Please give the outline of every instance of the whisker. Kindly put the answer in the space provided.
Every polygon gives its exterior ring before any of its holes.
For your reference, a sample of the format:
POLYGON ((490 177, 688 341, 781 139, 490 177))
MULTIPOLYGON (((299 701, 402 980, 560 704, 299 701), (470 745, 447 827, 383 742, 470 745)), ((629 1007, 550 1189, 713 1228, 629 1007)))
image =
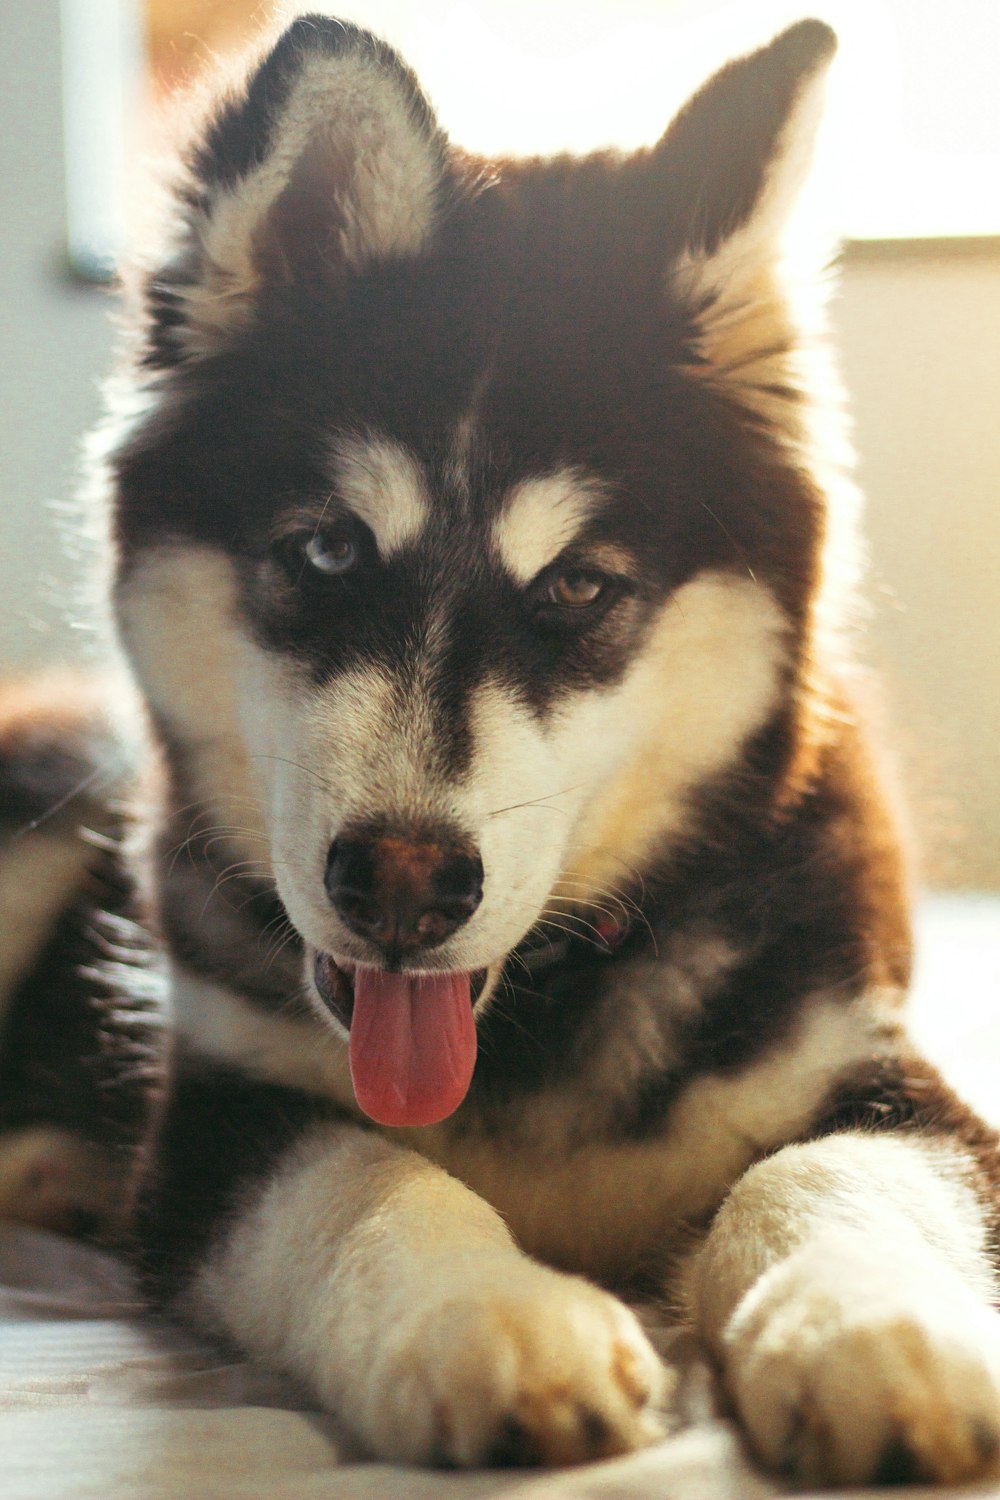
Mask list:
POLYGON ((566 934, 571 937, 579 935, 578 928, 582 928, 594 934, 595 937, 603 941, 600 929, 595 925, 580 917, 576 917, 578 929, 555 922, 550 918, 539 921, 538 926, 552 926, 557 930, 566 934))
POLYGON ((268 972, 280 956, 294 941, 298 935, 293 926, 284 918, 277 918, 268 927, 274 926, 276 930, 271 940, 270 950, 263 957, 264 972, 268 972))
POLYGON ((186 836, 176 844, 170 852, 171 857, 167 873, 171 874, 180 855, 185 852, 191 852, 194 846, 204 840, 212 841, 241 836, 250 838, 266 844, 267 840, 258 830, 233 824, 211 824, 204 828, 197 828, 197 818, 191 821, 186 836))
POLYGON ((736 538, 725 523, 717 515, 710 505, 703 500, 698 502, 709 514, 732 547, 741 557, 745 567, 753 580, 757 583, 757 576, 750 564, 750 559, 747 555, 747 550, 736 538))
POLYGON ((94 788, 102 790, 119 776, 121 768, 117 765, 97 767, 65 793, 36 818, 18 828, 11 837, 10 842, 15 842, 38 829, 54 817, 75 798, 94 788))
POLYGON ((643 881, 639 900, 606 887, 591 886, 589 882, 575 880, 571 877, 558 877, 549 896, 549 900, 573 902, 591 907, 614 918, 614 911, 609 911, 600 901, 611 901, 619 912, 629 920, 635 920, 645 928, 652 944, 655 956, 659 958, 659 948, 655 933, 640 903, 645 894, 645 885, 643 881), (578 886, 588 892, 587 897, 575 897, 570 893, 560 897, 558 889, 562 884, 578 886), (596 901, 595 896, 602 898, 596 901))
POLYGON ((266 760, 287 765, 298 770, 308 777, 310 777, 325 790, 330 791, 335 790, 330 782, 308 767, 287 757, 278 755, 259 753, 248 757, 253 760, 266 760))
POLYGON ((170 806, 167 810, 171 816, 180 816, 194 809, 200 809, 204 812, 211 812, 220 801, 241 802, 259 810, 259 800, 245 794, 214 792, 210 799, 203 797, 194 799, 189 803, 176 806, 170 806))
MULTIPOLYGON (((626 861, 622 857, 606 851, 610 859, 621 868, 626 879, 638 888, 640 900, 644 899, 646 894, 646 884, 644 876, 640 870, 626 861)), ((570 851, 579 850, 585 847, 579 840, 571 843, 569 847, 570 851)), ((569 878, 561 876, 560 879, 569 878)))
MULTIPOLYGON (((221 895, 225 886, 237 879, 246 872, 248 868, 252 870, 254 862, 242 861, 236 861, 218 874, 206 896, 201 913, 201 918, 204 918, 212 901, 217 895, 221 895)), ((227 897, 222 897, 233 910, 243 910, 243 905, 238 908, 232 906, 227 897)), ((265 893, 257 892, 253 895, 258 896, 265 893)))
MULTIPOLYGON (((199 839, 204 837, 203 852, 206 858, 210 857, 210 852, 218 845, 239 835, 245 835, 247 830, 230 827, 206 831, 205 835, 198 835, 199 839)), ((193 840, 189 839, 187 844, 191 844, 193 840)), ((259 842, 265 842, 262 838, 259 842)))
MULTIPOLYGON (((541 806, 546 806, 551 798, 565 796, 581 788, 577 785, 552 794, 547 794, 534 799, 530 799, 494 810, 485 815, 491 818, 512 811, 528 807, 541 806)), ((568 815, 565 809, 553 808, 549 810, 556 810, 568 815)))
POLYGON ((549 899, 555 899, 579 906, 590 907, 611 915, 615 912, 623 916, 640 915, 640 908, 635 900, 625 894, 607 887, 594 886, 587 882, 566 882, 571 888, 563 889, 564 882, 557 879, 552 888, 549 899), (578 889, 572 890, 573 884, 578 889))
MULTIPOLYGON (((613 909, 592 901, 588 906, 588 910, 593 911, 605 917, 610 921, 616 923, 622 919, 622 912, 616 913, 613 909)), ((574 907, 568 911, 559 911, 559 915, 572 916, 580 925, 590 927, 595 931, 599 931, 579 915, 579 909, 574 907)), ((546 906, 547 911, 551 902, 563 902, 564 898, 550 896, 546 906)))
MULTIPOLYGON (((268 872, 245 861, 229 866, 217 876, 210 893, 209 899, 222 892, 223 888, 247 876, 258 878, 266 882, 268 872)), ((253 892, 240 903, 234 910, 242 911, 249 902, 273 893, 273 885, 271 889, 253 892)), ((226 896, 227 904, 232 905, 226 896)))
POLYGON ((608 901, 620 907, 634 906, 635 902, 627 893, 610 886, 597 884, 592 882, 557 876, 552 888, 553 892, 563 893, 567 899, 575 900, 583 904, 592 904, 596 900, 608 901))

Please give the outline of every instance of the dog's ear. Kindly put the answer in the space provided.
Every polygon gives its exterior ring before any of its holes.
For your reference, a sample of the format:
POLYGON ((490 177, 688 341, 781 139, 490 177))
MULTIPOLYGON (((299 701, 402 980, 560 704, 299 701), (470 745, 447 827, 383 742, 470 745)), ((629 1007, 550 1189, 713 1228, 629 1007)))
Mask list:
POLYGON ((172 257, 146 284, 152 363, 169 364, 216 351, 234 331, 248 322, 264 287, 319 275, 336 278, 369 263, 418 253, 432 235, 444 166, 445 140, 413 75, 389 46, 350 24, 322 16, 300 16, 250 74, 224 101, 189 158, 186 177, 177 195, 180 212, 172 257))
POLYGON ((805 20, 785 31, 767 46, 722 68, 689 102, 654 149, 651 163, 670 214, 666 245, 669 285, 694 318, 697 355, 707 376, 737 382, 747 403, 759 409, 772 391, 789 380, 781 360, 796 343, 797 333, 791 326, 784 286, 776 274, 787 224, 811 164, 828 67, 836 49, 835 33, 821 21, 805 20))
POLYGON ((836 48, 835 33, 823 22, 808 19, 788 29, 765 47, 724 67, 686 104, 655 149, 656 162, 670 184, 672 253, 708 262, 718 255, 731 255, 737 240, 742 254, 756 248, 765 256, 782 230, 809 168, 821 110, 824 78, 836 48))

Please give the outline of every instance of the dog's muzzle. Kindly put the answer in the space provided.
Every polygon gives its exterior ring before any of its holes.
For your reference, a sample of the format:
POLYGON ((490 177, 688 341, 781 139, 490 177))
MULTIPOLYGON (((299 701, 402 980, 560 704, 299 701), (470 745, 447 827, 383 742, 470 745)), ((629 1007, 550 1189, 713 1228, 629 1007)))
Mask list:
POLYGON ((440 946, 473 916, 483 899, 483 864, 477 852, 458 841, 431 835, 407 835, 373 827, 355 827, 335 838, 328 852, 324 881, 328 897, 344 925, 355 935, 376 946, 389 965, 395 968, 406 956, 440 946))
POLYGON ((436 1123, 459 1107, 469 1088, 476 1059, 477 1039, 473 1015, 475 974, 421 968, 425 952, 438 948, 474 915, 483 897, 483 865, 477 852, 445 830, 405 830, 372 825, 350 825, 329 847, 324 876, 326 894, 346 929, 373 949, 372 959, 348 964, 318 953, 314 971, 315 988, 331 1013, 348 1026, 351 1074, 357 1103, 370 1117, 384 1124, 413 1126, 436 1123))

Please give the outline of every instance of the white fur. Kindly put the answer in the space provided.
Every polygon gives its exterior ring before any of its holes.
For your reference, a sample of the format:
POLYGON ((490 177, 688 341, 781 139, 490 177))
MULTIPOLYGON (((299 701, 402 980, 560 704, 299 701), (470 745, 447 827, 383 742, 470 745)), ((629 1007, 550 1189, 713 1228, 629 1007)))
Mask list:
POLYGON ((599 774, 588 778, 586 801, 572 834, 562 874, 568 891, 574 882, 582 903, 624 884, 655 848, 683 834, 691 817, 691 789, 735 763, 750 734, 762 726, 777 701, 786 653, 787 622, 772 595, 752 578, 707 572, 697 575, 669 600, 650 638, 623 681, 602 706, 588 699, 568 711, 557 732, 581 755, 604 760, 599 774), (615 765, 607 763, 619 745, 622 752, 615 765))
POLYGON ((335 448, 331 477, 337 495, 373 531, 380 555, 384 560, 418 539, 430 515, 425 480, 417 461, 399 445, 384 438, 339 437, 335 448))
POLYGON ((203 252, 203 279, 186 294, 189 352, 206 353, 250 316, 260 281, 257 247, 259 236, 303 157, 310 151, 330 163, 330 191, 343 221, 330 253, 354 270, 370 261, 419 253, 429 238, 434 223, 437 164, 435 151, 413 122, 407 99, 392 76, 358 53, 347 52, 337 58, 316 54, 305 57, 266 158, 231 190, 217 192, 195 227, 203 252))
POLYGON ((918 1459, 928 1479, 956 1482, 995 1472, 1000 1438, 1000 1318, 988 1304, 997 1289, 987 1258, 982 1213, 966 1180, 969 1165, 948 1146, 906 1137, 839 1135, 783 1150, 747 1173, 732 1191, 690 1273, 690 1299, 697 1324, 725 1368, 727 1383, 761 1457, 809 1482, 870 1483, 885 1453, 899 1443, 918 1459))
POLYGON ((482 1463, 508 1420, 517 1420, 548 1462, 564 1463, 635 1448, 660 1431, 650 1408, 663 1389, 663 1371, 632 1313, 614 1299, 586 1283, 543 1268, 518 1252, 499 1216, 466 1187, 421 1158, 370 1135, 331 1127, 316 1131, 285 1161, 200 1277, 193 1297, 200 1311, 244 1346, 303 1377, 380 1456, 412 1462, 447 1459, 462 1464, 482 1463), (588 1410, 604 1419, 607 1433, 596 1441, 583 1420, 588 1410))
POLYGON ((518 582, 527 584, 569 545, 601 504, 603 496, 599 486, 571 470, 562 470, 553 474, 524 481, 511 492, 493 529, 494 542, 505 566, 518 582))
POLYGON ((192 827, 204 831, 206 811, 229 829, 233 846, 266 870, 268 855, 268 836, 260 814, 255 783, 239 723, 239 662, 243 633, 236 616, 236 581, 232 565, 220 551, 186 543, 151 548, 124 578, 117 595, 119 629, 144 692, 158 718, 185 747, 186 765, 196 782, 192 792, 198 800, 190 809, 192 827))

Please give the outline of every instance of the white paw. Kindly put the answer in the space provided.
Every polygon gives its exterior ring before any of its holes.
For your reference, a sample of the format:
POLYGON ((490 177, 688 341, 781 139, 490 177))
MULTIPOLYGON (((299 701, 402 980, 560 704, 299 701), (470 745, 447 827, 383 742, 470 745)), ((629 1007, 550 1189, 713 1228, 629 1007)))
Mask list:
POLYGON ((655 1440, 664 1430, 655 1408, 666 1392, 666 1373, 633 1314, 620 1302, 586 1282, 527 1263, 488 1278, 456 1276, 454 1289, 423 1304, 395 1337, 373 1376, 360 1426, 379 1456, 405 1461, 465 1466, 564 1465, 625 1453, 655 1440))
POLYGON ((1000 1317, 946 1269, 940 1275, 929 1265, 899 1267, 888 1244, 883 1264, 863 1263, 833 1243, 813 1244, 769 1271, 749 1293, 730 1324, 725 1341, 725 1379, 757 1453, 768 1464, 808 1484, 862 1484, 876 1482, 963 1482, 1000 1471, 1000 1317))

